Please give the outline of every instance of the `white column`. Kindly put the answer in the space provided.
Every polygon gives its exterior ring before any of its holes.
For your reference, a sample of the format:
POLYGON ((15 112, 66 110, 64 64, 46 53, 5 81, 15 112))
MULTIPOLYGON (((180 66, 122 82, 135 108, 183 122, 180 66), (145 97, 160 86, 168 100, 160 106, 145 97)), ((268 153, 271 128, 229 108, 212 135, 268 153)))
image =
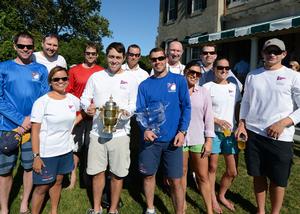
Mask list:
POLYGON ((251 39, 251 48, 250 63, 250 70, 256 69, 256 68, 258 61, 258 38, 254 37, 252 38, 251 39))

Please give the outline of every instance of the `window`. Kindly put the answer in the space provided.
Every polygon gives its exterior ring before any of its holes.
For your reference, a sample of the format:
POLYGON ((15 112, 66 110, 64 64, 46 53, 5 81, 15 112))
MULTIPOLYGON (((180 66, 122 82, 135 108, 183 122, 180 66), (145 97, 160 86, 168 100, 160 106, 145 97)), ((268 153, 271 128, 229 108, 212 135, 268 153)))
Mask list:
POLYGON ((192 47, 191 50, 191 60, 199 60, 201 51, 201 48, 199 47, 192 47))
POLYGON ((173 21, 177 19, 177 12, 178 4, 178 0, 165 0, 164 13, 164 23, 172 22, 173 21))
POLYGON ((188 14, 190 14, 197 13, 202 11, 206 8, 207 4, 207 0, 188 0, 187 3, 187 10, 188 14))
POLYGON ((228 6, 229 7, 233 7, 237 6, 242 5, 248 1, 249 0, 227 0, 226 2, 228 6))
POLYGON ((200 11, 204 9, 205 7, 204 8, 205 2, 206 1, 200 0, 193 0, 192 3, 192 10, 193 12, 198 11, 200 11))

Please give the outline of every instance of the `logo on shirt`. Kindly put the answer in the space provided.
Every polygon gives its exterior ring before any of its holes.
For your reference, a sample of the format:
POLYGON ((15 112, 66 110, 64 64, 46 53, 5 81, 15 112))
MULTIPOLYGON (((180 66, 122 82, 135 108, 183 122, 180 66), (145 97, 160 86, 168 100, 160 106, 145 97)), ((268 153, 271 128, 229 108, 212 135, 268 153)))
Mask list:
POLYGON ((168 90, 168 92, 176 92, 176 84, 174 83, 169 83, 167 84, 168 90))
POLYGON ((40 79, 40 74, 37 72, 32 72, 32 80, 35 81, 39 81, 40 79))
POLYGON ((277 79, 278 80, 283 80, 287 78, 283 77, 278 76, 277 79))
POLYGON ((128 84, 128 82, 124 80, 121 80, 120 83, 120 89, 126 89, 128 84))
POLYGON ((68 106, 71 111, 71 112, 75 112, 75 108, 74 105, 68 105, 68 106))

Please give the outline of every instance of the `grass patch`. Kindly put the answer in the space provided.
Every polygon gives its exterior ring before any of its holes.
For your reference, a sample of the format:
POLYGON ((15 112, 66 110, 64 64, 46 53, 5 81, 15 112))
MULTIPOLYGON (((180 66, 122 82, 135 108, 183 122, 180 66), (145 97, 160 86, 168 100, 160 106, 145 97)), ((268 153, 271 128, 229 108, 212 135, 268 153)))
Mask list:
MULTIPOLYGON (((239 175, 234 181, 227 196, 235 205, 237 214, 251 213, 255 213, 256 209, 256 205, 252 187, 252 178, 247 175, 245 168, 244 155, 240 152, 239 163, 239 175)), ((132 149, 132 163, 129 176, 125 179, 124 189, 121 196, 124 206, 119 209, 121 213, 129 214, 142 213, 146 205, 142 190, 142 179, 136 168, 136 149, 132 149)), ((300 159, 300 142, 295 143, 294 152, 295 154, 293 162, 292 170, 288 185, 281 214, 296 214, 300 213, 300 159)), ((86 189, 80 187, 79 182, 77 182, 75 189, 69 190, 63 189, 59 209, 59 213, 70 214, 84 214, 91 205, 86 189)), ((174 213, 170 198, 162 184, 162 181, 158 175, 157 186, 155 193, 155 205, 158 213, 168 214, 174 213)), ((186 199, 188 207, 187 214, 204 213, 205 207, 203 201, 198 192, 195 188, 192 180, 189 179, 186 199)), ((21 170, 16 170, 14 180, 14 184, 11 196, 11 214, 19 213, 20 197, 22 190, 21 183, 22 177, 21 170)), ((219 183, 224 167, 224 160, 220 156, 217 180, 219 183)), ((48 200, 42 213, 49 213, 50 201, 48 200)), ((268 199, 267 213, 270 213, 270 203, 268 199)), ((224 213, 232 213, 222 206, 224 213)), ((217 190, 219 187, 217 182, 217 190)))

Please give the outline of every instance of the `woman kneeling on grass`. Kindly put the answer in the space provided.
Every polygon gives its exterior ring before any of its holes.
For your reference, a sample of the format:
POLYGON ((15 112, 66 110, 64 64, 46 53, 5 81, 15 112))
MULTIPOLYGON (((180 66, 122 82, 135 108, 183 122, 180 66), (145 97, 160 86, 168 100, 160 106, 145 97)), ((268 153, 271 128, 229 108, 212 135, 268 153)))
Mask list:
POLYGON ((226 199, 225 195, 235 177, 237 176, 238 154, 237 142, 234 136, 235 124, 235 115, 238 115, 238 104, 241 99, 241 95, 238 87, 234 84, 227 81, 230 68, 228 59, 222 58, 215 61, 214 66, 214 70, 215 80, 204 84, 204 87, 209 90, 211 96, 214 115, 215 131, 216 136, 213 140, 212 148, 212 152, 209 163, 209 172, 210 182, 212 186, 212 202, 213 208, 216 213, 224 213, 218 203, 218 201, 222 204, 231 211, 235 211, 234 204, 226 199), (220 191, 217 199, 215 192, 215 187, 216 173, 218 162, 218 158, 219 154, 223 154, 225 160, 226 170, 224 173, 220 182, 220 191))
POLYGON ((33 167, 33 183, 35 186, 32 198, 32 214, 39 214, 45 197, 46 193, 49 192, 51 204, 51 214, 56 214, 57 212, 62 186, 63 175, 71 172, 74 166, 72 153, 73 141, 71 136, 71 132, 74 124, 80 120, 80 116, 76 117, 76 113, 79 109, 80 103, 79 99, 71 94, 64 93, 68 83, 68 74, 65 68, 57 66, 51 70, 48 77, 48 81, 52 90, 47 94, 40 98, 34 103, 31 116, 32 128, 32 149, 34 158, 33 167))
MULTIPOLYGON (((185 143, 183 147, 184 157, 184 165, 183 169, 184 175, 182 178, 182 182, 184 190, 184 194, 186 193, 188 164, 189 157, 191 157, 191 166, 196 175, 197 184, 200 190, 204 200, 206 208, 208 214, 212 214, 213 212, 211 198, 211 190, 208 172, 208 157, 211 153, 212 139, 214 136, 214 119, 213 115, 211 98, 209 92, 204 88, 198 85, 199 79, 201 75, 201 70, 197 61, 191 61, 186 66, 184 72, 188 85, 191 101, 191 121, 185 139, 185 143)), ((186 202, 184 207, 186 211, 186 202)))

